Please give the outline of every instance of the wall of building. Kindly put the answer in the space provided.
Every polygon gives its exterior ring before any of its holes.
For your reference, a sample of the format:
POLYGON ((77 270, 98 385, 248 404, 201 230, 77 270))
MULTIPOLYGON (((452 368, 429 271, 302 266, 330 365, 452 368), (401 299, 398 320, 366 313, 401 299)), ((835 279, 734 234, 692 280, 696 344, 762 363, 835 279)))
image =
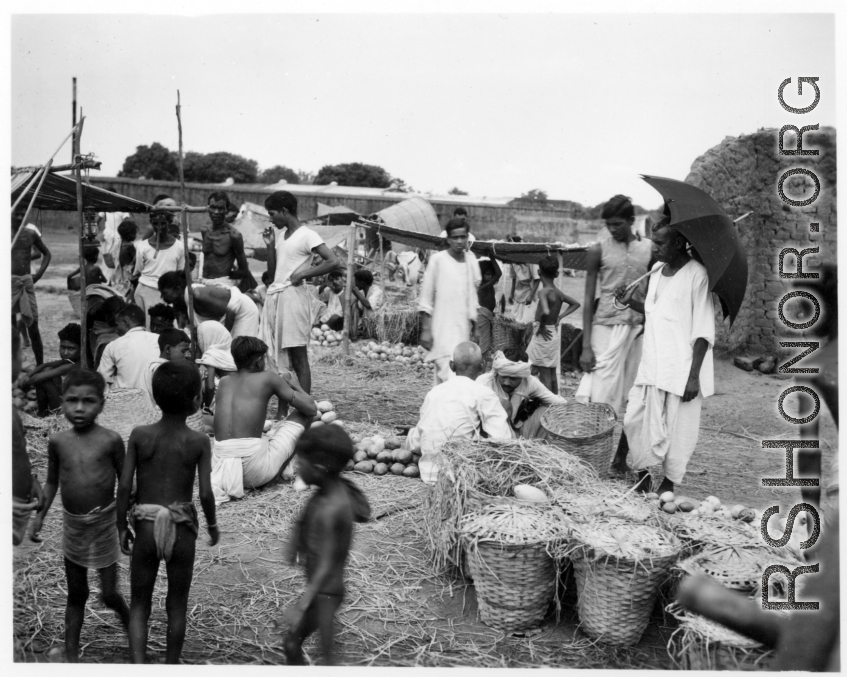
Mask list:
MULTIPOLYGON (((778 149, 778 129, 763 129, 753 134, 728 138, 696 160, 686 181, 703 189, 716 199, 733 219, 749 212, 754 212, 736 225, 748 255, 749 279, 747 293, 740 312, 732 328, 718 315, 718 348, 732 352, 746 351, 755 354, 780 354, 779 340, 796 340, 804 334, 787 330, 777 317, 778 302, 790 288, 790 280, 779 279, 779 251, 785 247, 805 248, 820 247, 820 260, 835 260, 837 239, 836 172, 836 131, 832 128, 824 128, 817 132, 807 132, 803 138, 803 149, 821 151, 818 156, 797 157, 780 155, 778 149), (804 207, 790 207, 778 195, 777 180, 784 172, 795 167, 806 167, 815 173, 821 182, 821 193, 814 203, 804 207), (819 232, 810 232, 809 225, 813 222, 819 223, 819 232)), ((801 175, 785 182, 785 194, 793 200, 808 199, 813 193, 813 183, 801 175)), ((786 271, 794 272, 793 260, 789 259, 786 271)), ((787 134, 785 148, 795 147, 787 134)), ((808 271, 811 256, 804 260, 808 271)))

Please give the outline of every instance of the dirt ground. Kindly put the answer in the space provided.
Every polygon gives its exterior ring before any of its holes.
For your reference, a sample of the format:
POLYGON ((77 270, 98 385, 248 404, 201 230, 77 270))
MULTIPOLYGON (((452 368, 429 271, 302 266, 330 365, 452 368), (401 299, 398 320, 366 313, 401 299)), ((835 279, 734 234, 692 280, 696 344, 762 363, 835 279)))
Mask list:
MULTIPOLYGON (((380 518, 358 528, 348 573, 348 598, 339 616, 339 653, 344 664, 510 667, 525 666, 668 669, 674 667, 666 648, 676 622, 657 605, 650 627, 637 647, 614 649, 590 641, 578 631, 572 580, 566 583, 561 620, 550 616, 537 633, 521 637, 505 636, 478 621, 475 591, 470 583, 433 572, 427 563, 427 548, 420 522, 420 507, 427 489, 422 483, 402 477, 357 477, 380 518)), ((222 543, 209 549, 202 533, 198 545, 184 657, 186 663, 284 664, 276 620, 304 588, 301 574, 280 562, 287 532, 304 498, 285 485, 254 492, 219 509, 222 543)), ((800 497, 797 490, 762 488, 760 478, 784 474, 784 452, 761 449, 761 439, 793 438, 797 432, 779 418, 776 398, 791 383, 781 378, 741 371, 725 360, 716 361, 716 394, 704 403, 700 439, 681 491, 698 499, 713 493, 725 503, 741 503, 762 509, 776 504, 788 509, 800 497)), ((16 659, 30 661, 60 660, 65 592, 60 550, 60 507, 55 504, 45 526, 45 542, 20 546, 15 553, 15 621, 16 659)), ((83 662, 126 662, 126 639, 116 620, 91 594, 83 632, 83 662)), ((57 331, 68 322, 77 321, 65 294, 39 293, 39 307, 46 360, 57 354, 57 331)), ((155 663, 163 657, 165 576, 162 568, 150 625, 150 658, 155 663)), ((338 372, 322 376, 319 362, 314 369, 313 395, 333 400, 342 413, 344 385, 338 382, 338 372)), ((367 412, 370 421, 347 422, 352 431, 368 433, 400 422, 385 420, 376 406, 367 412)), ((44 432, 29 431, 41 440, 30 448, 40 480, 45 480, 44 432)), ((825 414, 822 445, 824 456, 831 455, 838 440, 829 414, 825 414)), ((128 560, 122 556, 119 562, 122 590, 128 595, 128 560)), ((575 388, 577 379, 569 374, 562 385, 565 396, 575 388)), ((320 651, 312 639, 305 646, 312 662, 320 651)), ((426 390, 424 376, 416 393, 422 403, 426 390)), ((381 383, 373 379, 371 389, 379 396, 381 383)))

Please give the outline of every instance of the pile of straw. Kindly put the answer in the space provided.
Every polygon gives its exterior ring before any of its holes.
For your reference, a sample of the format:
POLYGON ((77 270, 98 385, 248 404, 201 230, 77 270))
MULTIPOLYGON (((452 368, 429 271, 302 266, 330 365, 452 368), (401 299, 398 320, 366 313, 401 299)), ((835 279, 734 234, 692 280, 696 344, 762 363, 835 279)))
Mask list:
POLYGON ((476 544, 486 542, 509 545, 542 544, 552 547, 567 538, 569 533, 569 523, 561 512, 542 509, 532 505, 508 504, 506 505, 488 505, 477 511, 465 515, 460 522, 459 529, 466 542, 476 544))
POLYGON ((739 546, 761 545, 761 539, 754 527, 744 522, 737 520, 730 521, 718 516, 682 514, 667 515, 660 513, 666 524, 680 539, 686 547, 687 553, 696 553, 708 547, 739 546))
MULTIPOLYGON (((514 485, 527 484, 535 486, 552 496, 557 489, 566 486, 576 489, 598 482, 595 472, 577 459, 543 442, 532 440, 489 440, 450 440, 443 448, 439 460, 439 478, 426 500, 423 520, 436 568, 459 563, 461 554, 460 536, 462 519, 468 513, 490 505, 506 505, 518 503, 513 494, 514 485)), ((552 503, 537 508, 546 511, 559 510, 552 503)))
POLYGON ((607 481, 599 481, 580 487, 579 491, 575 492, 563 487, 554 491, 554 497, 557 503, 575 524, 586 523, 601 519, 616 518, 638 523, 660 524, 660 518, 653 503, 639 493, 622 489, 619 484, 607 481))
POLYGON ((574 523, 571 529, 570 540, 559 552, 559 557, 571 557, 576 553, 590 560, 596 560, 604 558, 626 559, 639 563, 659 558, 673 557, 680 551, 681 545, 674 535, 660 527, 643 524, 636 524, 623 519, 598 518, 589 522, 574 523))
POLYGON ((416 306, 407 306, 393 305, 384 307, 373 314, 362 319, 363 330, 365 337, 392 343, 417 344, 419 338, 421 325, 418 312, 416 306))

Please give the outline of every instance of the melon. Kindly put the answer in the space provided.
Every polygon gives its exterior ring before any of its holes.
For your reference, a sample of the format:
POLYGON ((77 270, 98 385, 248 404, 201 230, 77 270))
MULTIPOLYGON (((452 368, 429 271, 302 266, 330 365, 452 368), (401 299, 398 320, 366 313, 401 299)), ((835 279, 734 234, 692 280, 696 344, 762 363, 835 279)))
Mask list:
POLYGON ((403 476, 411 478, 416 478, 420 476, 419 470, 417 465, 410 465, 405 468, 403 472, 403 476))
POLYGON ((321 417, 322 422, 328 424, 334 422, 338 418, 337 413, 333 411, 329 411, 324 413, 321 417))
POLYGON ((388 463, 394 460, 392 452, 385 450, 376 455, 376 460, 380 463, 388 463))
POLYGON ((542 503, 550 501, 547 494, 543 491, 533 486, 524 484, 520 484, 515 486, 513 490, 515 497, 521 500, 537 503, 542 503))
POLYGON ((353 459, 356 463, 367 460, 368 456, 366 452, 361 450, 355 452, 353 459))
POLYGON ((662 504, 674 501, 674 493, 671 491, 666 491, 659 496, 659 499, 662 504))
POLYGON ((650 492, 645 495, 645 499, 652 500, 657 500, 659 497, 657 493, 653 492, 650 492))
POLYGON ((404 465, 400 463, 394 463, 390 469, 392 474, 397 475, 402 475, 405 469, 404 465))
POLYGON ((335 425, 343 428, 345 424, 344 423, 342 420, 338 419, 335 420, 330 423, 333 425, 335 425))
POLYGON ((753 523, 756 519, 756 514, 754 510, 750 508, 746 508, 739 513, 738 519, 746 523, 753 523))
POLYGON ((690 501, 682 501, 677 504, 677 506, 681 512, 690 512, 695 511, 696 507, 694 503, 690 501))
POLYGON ((353 459, 349 460, 344 469, 348 471, 353 469, 355 465, 355 461, 353 459))
POLYGON ((329 325, 328 325, 324 323, 320 327, 321 331, 326 332, 331 331, 329 325))
POLYGON ((731 508, 730 512, 733 519, 738 519, 741 513, 745 510, 745 506, 740 504, 736 504, 731 508))
POLYGON ((370 459, 376 459, 383 450, 372 445, 367 448, 367 454, 370 459))
POLYGON ((319 427, 324 425, 325 424, 321 421, 319 420, 317 421, 313 421, 310 427, 310 428, 314 428, 319 427))
POLYGON ((374 469, 374 463, 369 460, 365 460, 359 462, 354 465, 354 470, 365 473, 371 473, 374 469))
POLYGON ((710 503, 713 507, 716 510, 721 507, 721 502, 717 497, 713 496, 708 496, 705 500, 705 501, 710 503))
POLYGON ((397 437, 390 437, 385 440, 384 445, 386 449, 397 449, 402 447, 403 443, 401 439, 397 437))
POLYGON ((381 462, 376 464, 373 471, 375 475, 382 476, 387 474, 389 468, 387 464, 381 462))
POLYGON ((331 401, 325 400, 316 403, 317 410, 321 413, 325 413, 333 411, 334 407, 331 401))
POLYGON ((674 501, 670 500, 670 501, 665 502, 662 508, 666 513, 672 514, 677 512, 677 506, 674 501))
POLYGON ((413 458, 413 454, 409 451, 405 449, 397 449, 394 453, 394 457, 396 461, 404 464, 408 464, 412 462, 413 458))

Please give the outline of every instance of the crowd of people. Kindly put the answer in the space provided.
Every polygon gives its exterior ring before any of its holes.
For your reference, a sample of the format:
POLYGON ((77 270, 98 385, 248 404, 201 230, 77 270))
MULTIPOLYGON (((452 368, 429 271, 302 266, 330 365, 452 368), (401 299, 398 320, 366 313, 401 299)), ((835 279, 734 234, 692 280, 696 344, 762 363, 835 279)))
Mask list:
MULTIPOLYGON (((60 486, 64 510, 63 547, 68 584, 65 647, 68 660, 77 660, 89 568, 98 569, 103 599, 128 629, 131 660, 144 662, 152 592, 161 559, 166 560, 168 579, 168 662, 179 661, 199 522, 191 497, 195 476, 212 544, 217 543, 216 507, 254 488, 281 481, 321 487, 308 504, 291 539, 291 558, 304 560, 310 582, 301 601, 286 614, 290 629, 283 646, 290 663, 303 662, 300 646, 307 634, 320 629, 325 660, 332 662, 332 619, 343 597, 342 573, 354 522, 368 519, 367 499, 339 474, 353 455, 352 441, 338 425, 309 429, 316 413, 308 351, 315 324, 355 332, 362 320, 384 306, 383 291, 366 267, 355 271, 351 306, 346 314, 343 264, 316 232, 300 221, 296 196, 279 190, 264 201, 272 225, 263 232, 268 264, 260 286, 250 271, 241 234, 231 224, 236 211, 225 192, 212 192, 207 201, 210 226, 202 232, 202 256, 189 288, 185 273, 186 252, 167 195, 157 198, 147 230, 129 219, 106 218, 103 251, 108 279, 92 254, 86 257, 86 284, 108 284, 116 294, 91 305, 91 371, 82 369, 80 325, 72 323, 60 331, 60 360, 44 363, 34 286, 51 261, 37 228, 13 222, 18 235, 13 251, 13 361, 20 370, 20 317, 38 363, 24 384, 36 388, 40 413, 61 410, 73 429, 50 437, 47 481, 43 489, 31 474, 20 418, 13 416, 15 544, 22 542, 33 509, 32 536, 36 539, 60 486), (128 443, 95 422, 111 389, 143 390, 161 419, 133 430, 128 443), (131 556, 131 599, 128 606, 118 590, 115 565, 119 551, 131 556), (187 426, 185 420, 202 408, 207 434, 187 426), (33 249, 42 254, 38 273, 29 274, 33 249), (275 399, 276 421, 265 420, 275 399)), ((434 385, 424 398, 418 422, 407 427, 406 449, 418 453, 422 481, 437 482, 440 449, 450 439, 545 437, 541 420, 551 406, 567 402, 559 393, 562 319, 582 307, 584 339, 580 364, 584 372, 575 400, 607 403, 623 421, 624 432, 612 468, 624 474, 629 454, 641 492, 653 488, 647 467, 663 465, 662 492, 681 482, 698 439, 702 400, 713 394, 714 311, 705 268, 689 254, 686 240, 663 219, 653 226, 650 240, 633 232, 634 206, 620 194, 608 201, 601 214, 609 234, 589 249, 585 293, 582 304, 558 289, 559 261, 550 255, 533 264, 510 264, 512 318, 533 324, 528 350, 496 351, 493 334, 497 285, 504 271, 495 257, 481 261, 468 249, 473 238, 465 209, 457 210, 442 232, 447 246, 429 256, 420 280, 421 256, 404 251, 392 258, 390 270, 419 288, 420 342, 434 366, 434 385), (650 270, 649 280, 632 284, 650 270)))

